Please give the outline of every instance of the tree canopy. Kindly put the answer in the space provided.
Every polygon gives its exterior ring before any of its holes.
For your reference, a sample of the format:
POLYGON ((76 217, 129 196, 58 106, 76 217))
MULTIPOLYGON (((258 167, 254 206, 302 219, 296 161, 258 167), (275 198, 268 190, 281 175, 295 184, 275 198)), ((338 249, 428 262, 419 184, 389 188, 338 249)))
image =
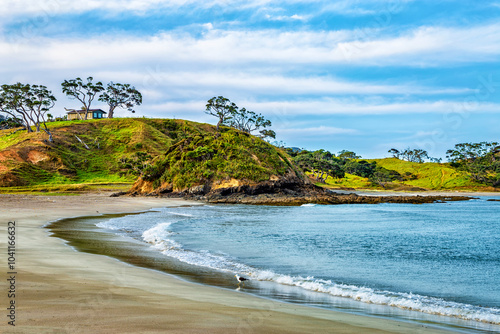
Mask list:
POLYGON ((398 159, 403 158, 401 159, 411 162, 422 163, 426 160, 424 159, 429 159, 432 161, 436 162, 440 162, 440 159, 433 158, 429 157, 428 153, 426 150, 420 149, 412 149, 408 147, 407 149, 401 151, 395 148, 391 148, 387 153, 391 153, 393 157, 398 159))
POLYGON ((107 86, 106 90, 101 94, 98 100, 107 103, 109 107, 108 118, 113 118, 115 108, 120 108, 127 109, 133 113, 135 112, 132 108, 136 105, 140 105, 142 102, 142 94, 132 86, 130 84, 126 84, 116 83, 110 82, 107 86))
POLYGON ((10 116, 15 119, 21 119, 25 126, 28 132, 32 132, 31 126, 34 126, 38 133, 41 129, 41 124, 44 124, 46 131, 45 118, 46 113, 54 106, 56 99, 52 94, 52 92, 42 85, 34 85, 17 83, 12 85, 2 85, 0 91, 0 111, 10 116))
POLYGON ((220 130, 220 126, 231 120, 233 115, 236 111, 238 107, 228 99, 221 96, 218 97, 214 97, 208 100, 206 107, 206 113, 210 115, 218 118, 218 122, 216 128, 218 132, 220 130))
POLYGON ((338 152, 338 157, 342 159, 358 159, 362 157, 360 156, 359 156, 354 152, 346 150, 341 150, 343 151, 338 152))
POLYGON ((259 131, 259 137, 264 138, 268 137, 275 138, 276 134, 273 130, 265 129, 272 125, 270 120, 267 120, 262 114, 258 114, 245 108, 240 109, 237 105, 226 98, 220 96, 218 97, 214 97, 209 100, 206 105, 206 113, 210 115, 218 118, 217 131, 219 131, 221 125, 226 125, 247 133, 251 133, 255 131, 259 131))
POLYGON ((289 149, 288 152, 293 158, 294 162, 298 164, 304 171, 312 173, 312 174, 319 182, 324 183, 329 176, 335 178, 342 178, 346 175, 342 168, 340 159, 338 159, 331 153, 322 149, 313 152, 305 150, 298 152, 294 152, 289 149))
POLYGON ((472 179, 479 182, 488 184, 496 187, 500 186, 500 146, 498 142, 480 142, 478 143, 464 143, 456 144, 454 148, 447 151, 447 157, 453 166, 470 173, 472 179))

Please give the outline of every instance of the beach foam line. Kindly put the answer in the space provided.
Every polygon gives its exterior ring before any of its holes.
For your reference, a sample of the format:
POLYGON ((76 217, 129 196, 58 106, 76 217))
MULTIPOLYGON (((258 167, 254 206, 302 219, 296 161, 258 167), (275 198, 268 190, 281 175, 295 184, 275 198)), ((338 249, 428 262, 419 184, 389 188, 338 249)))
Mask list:
POLYGON ((339 284, 328 280, 316 279, 313 277, 296 277, 278 274, 268 271, 263 271, 254 273, 248 275, 257 280, 273 281, 281 284, 300 287, 306 290, 324 293, 337 297, 349 298, 358 301, 370 304, 385 305, 403 309, 417 311, 429 314, 446 316, 458 318, 465 320, 470 320, 499 325, 500 323, 500 309, 483 307, 449 301, 440 298, 424 296, 410 293, 400 293, 389 291, 379 291, 366 287, 360 287, 353 285, 339 284))

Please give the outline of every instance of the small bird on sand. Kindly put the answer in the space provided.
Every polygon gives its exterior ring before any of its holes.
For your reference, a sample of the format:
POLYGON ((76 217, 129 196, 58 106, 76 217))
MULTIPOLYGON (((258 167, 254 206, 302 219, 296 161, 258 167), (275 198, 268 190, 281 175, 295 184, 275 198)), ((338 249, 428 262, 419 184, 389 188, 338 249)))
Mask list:
POLYGON ((249 279, 240 276, 236 274, 236 275, 233 276, 236 277, 237 281, 238 281, 238 285, 243 282, 248 280, 249 279))

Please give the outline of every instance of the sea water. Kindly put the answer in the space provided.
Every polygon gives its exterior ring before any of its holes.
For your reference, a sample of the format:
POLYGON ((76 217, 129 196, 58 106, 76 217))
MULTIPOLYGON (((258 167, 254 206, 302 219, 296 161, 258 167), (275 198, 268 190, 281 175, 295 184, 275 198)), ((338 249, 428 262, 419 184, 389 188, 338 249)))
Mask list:
POLYGON ((249 206, 239 205, 210 205, 159 209, 136 215, 102 220, 94 224, 104 231, 115 233, 142 243, 159 256, 170 258, 185 264, 196 274, 197 268, 221 277, 232 277, 235 273, 250 279, 242 289, 250 292, 295 302, 376 315, 392 316, 434 323, 444 323, 459 328, 493 331, 500 330, 500 203, 481 198, 470 201, 415 205, 411 204, 345 205, 305 205, 298 207, 249 206))

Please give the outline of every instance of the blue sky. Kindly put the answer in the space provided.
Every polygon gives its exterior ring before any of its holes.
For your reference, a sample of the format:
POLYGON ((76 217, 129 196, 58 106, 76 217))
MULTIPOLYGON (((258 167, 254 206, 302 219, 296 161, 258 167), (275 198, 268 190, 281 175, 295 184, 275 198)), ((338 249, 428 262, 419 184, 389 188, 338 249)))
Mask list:
MULTIPOLYGON (((81 107, 61 93, 60 83, 66 79, 91 76, 105 83, 111 81, 132 84, 144 94, 144 104, 136 108, 138 116, 180 118, 216 124, 216 120, 203 113, 206 100, 222 94, 238 105, 262 114, 271 120, 279 139, 287 144, 313 150, 322 148, 335 152, 345 149, 354 151, 365 158, 386 157, 390 148, 424 148, 434 157, 444 157, 446 150, 461 142, 499 141, 500 122, 500 0, 468 1, 435 0, 267 1, 210 0, 202 1, 178 0, 81 0, 5 0, 0 11, 0 84, 20 82, 46 85, 56 94, 58 101, 52 113, 61 116, 65 108, 81 107)), ((131 116, 127 111, 120 111, 117 116, 131 116)))

